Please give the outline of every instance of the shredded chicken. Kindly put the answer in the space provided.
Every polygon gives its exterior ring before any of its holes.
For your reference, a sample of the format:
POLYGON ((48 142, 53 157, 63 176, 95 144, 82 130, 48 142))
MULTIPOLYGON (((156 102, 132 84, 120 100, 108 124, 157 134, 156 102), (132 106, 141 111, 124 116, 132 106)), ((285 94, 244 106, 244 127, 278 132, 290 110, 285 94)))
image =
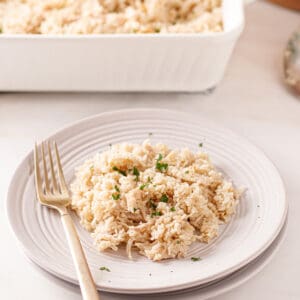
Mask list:
POLYGON ((217 170, 210 161, 208 155, 202 151, 195 154, 188 149, 174 150, 163 144, 151 145, 148 140, 141 144, 130 144, 126 143, 114 145, 108 150, 88 160, 76 170, 76 178, 71 187, 72 191, 72 208, 77 212, 83 226, 92 233, 97 248, 101 251, 107 249, 118 250, 119 246, 126 245, 128 256, 132 258, 132 249, 136 249, 143 255, 154 261, 170 258, 184 257, 193 242, 209 242, 218 235, 219 224, 228 221, 234 212, 241 193, 217 170))

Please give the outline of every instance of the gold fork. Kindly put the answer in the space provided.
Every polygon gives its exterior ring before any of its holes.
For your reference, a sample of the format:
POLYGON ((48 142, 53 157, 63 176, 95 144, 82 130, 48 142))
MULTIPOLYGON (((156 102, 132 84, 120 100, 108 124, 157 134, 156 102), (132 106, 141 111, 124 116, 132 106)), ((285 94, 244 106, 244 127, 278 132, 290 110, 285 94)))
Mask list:
POLYGON ((50 142, 47 142, 47 148, 49 164, 47 164, 46 153, 44 143, 41 146, 41 151, 44 181, 42 179, 37 144, 35 144, 34 156, 35 170, 35 179, 37 196, 41 204, 56 209, 60 214, 70 250, 75 266, 82 294, 84 300, 99 300, 98 292, 97 291, 89 268, 76 230, 73 222, 68 212, 67 207, 71 200, 70 195, 63 173, 58 150, 56 142, 53 143, 55 155, 55 162, 53 158, 50 142), (50 165, 50 173, 47 166, 50 165), (54 166, 56 160, 56 169, 54 166), (55 170, 57 170, 57 175, 55 171, 55 170))

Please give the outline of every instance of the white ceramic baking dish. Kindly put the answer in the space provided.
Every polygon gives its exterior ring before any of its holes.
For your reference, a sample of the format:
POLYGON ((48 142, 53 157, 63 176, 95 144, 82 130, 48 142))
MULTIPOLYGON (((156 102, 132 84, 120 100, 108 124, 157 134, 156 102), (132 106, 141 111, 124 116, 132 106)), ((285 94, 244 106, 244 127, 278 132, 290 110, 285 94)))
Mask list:
POLYGON ((215 87, 222 78, 233 49, 244 25, 243 0, 223 0, 224 33, 176 34, 124 34, 69 36, 32 35, 0 35, 0 91, 189 91, 203 91, 215 87))

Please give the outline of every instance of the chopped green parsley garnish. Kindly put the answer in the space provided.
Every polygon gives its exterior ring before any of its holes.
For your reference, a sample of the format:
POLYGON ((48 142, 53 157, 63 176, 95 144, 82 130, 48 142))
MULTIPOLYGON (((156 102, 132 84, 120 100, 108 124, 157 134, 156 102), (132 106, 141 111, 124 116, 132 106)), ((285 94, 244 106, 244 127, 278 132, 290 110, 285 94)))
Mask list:
POLYGON ((138 169, 135 167, 133 169, 133 175, 137 176, 136 177, 136 179, 134 180, 138 181, 139 177, 140 174, 138 169))
POLYGON ((199 147, 203 147, 203 143, 202 142, 198 144, 199 147))
POLYGON ((171 207, 170 210, 171 211, 173 212, 176 211, 175 207, 171 207))
POLYGON ((115 200, 119 200, 120 198, 120 194, 118 193, 114 193, 113 195, 112 193, 112 198, 115 200))
POLYGON ((151 182, 151 178, 149 176, 147 179, 147 183, 142 184, 139 188, 141 190, 142 190, 146 187, 148 187, 151 182))
POLYGON ((186 169, 185 174, 188 174, 190 172, 187 170, 186 169))
POLYGON ((149 185, 149 183, 144 183, 146 184, 142 184, 139 188, 141 190, 145 190, 143 189, 149 185))
POLYGON ((122 170, 121 171, 118 167, 114 166, 112 168, 113 170, 118 172, 124 176, 127 176, 126 172, 122 170))
POLYGON ((155 210, 157 207, 157 206, 151 199, 149 202, 151 208, 155 210))
POLYGON ((133 211, 136 212, 137 210, 137 208, 133 208, 133 211))
POLYGON ((180 240, 178 240, 177 239, 176 244, 180 244, 180 240))
POLYGON ((200 261, 202 259, 199 257, 192 257, 191 260, 197 262, 195 261, 200 261))
POLYGON ((159 155, 156 162, 156 169, 162 172, 167 170, 168 166, 168 164, 166 163, 162 163, 161 161, 163 157, 162 158, 162 154, 159 154, 159 155))
POLYGON ((102 267, 100 267, 99 270, 104 271, 111 272, 110 269, 104 266, 102 267))
POLYGON ((158 211, 153 212, 151 213, 151 217, 157 216, 161 216, 162 214, 162 212, 158 211))
POLYGON ((120 190, 118 186, 116 185, 115 184, 114 189, 115 189, 117 193, 112 194, 112 198, 115 200, 119 200, 120 198, 120 190))
POLYGON ((167 195, 165 194, 164 193, 160 199, 160 203, 161 202, 167 203, 169 199, 167 195))
POLYGON ((94 165, 90 166, 90 171, 93 172, 94 170, 94 166, 92 166, 94 165))

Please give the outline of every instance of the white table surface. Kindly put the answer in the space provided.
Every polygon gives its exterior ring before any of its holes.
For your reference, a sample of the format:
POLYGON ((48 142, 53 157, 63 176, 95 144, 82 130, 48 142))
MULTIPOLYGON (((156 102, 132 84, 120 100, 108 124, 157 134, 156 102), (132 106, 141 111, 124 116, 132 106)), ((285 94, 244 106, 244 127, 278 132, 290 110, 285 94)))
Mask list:
MULTIPOLYGON (((170 108, 205 115, 247 137, 265 151, 268 156, 275 162, 285 182, 290 208, 286 240, 275 257, 265 269, 248 282, 215 300, 286 299, 300 299, 300 186, 300 98, 290 93, 282 83, 281 67, 283 47, 290 33, 299 25, 300 14, 261 1, 249 5, 246 10, 247 24, 245 31, 236 48, 226 75, 223 81, 212 95, 186 94, 100 94, 96 93, 86 94, 0 94, 0 207, 0 236, 1 240, 0 261, 0 299, 41 299, 45 300, 56 299, 75 300, 81 298, 77 288, 67 287, 60 281, 41 274, 26 260, 17 246, 16 241, 8 226, 5 211, 6 194, 11 175, 23 156, 32 148, 34 141, 44 139, 50 133, 71 122, 90 115, 114 109, 137 107, 153 107, 170 108)), ((114 296, 103 296, 104 300, 116 299, 114 296)), ((194 300, 198 299, 196 295, 187 299, 194 300)))

